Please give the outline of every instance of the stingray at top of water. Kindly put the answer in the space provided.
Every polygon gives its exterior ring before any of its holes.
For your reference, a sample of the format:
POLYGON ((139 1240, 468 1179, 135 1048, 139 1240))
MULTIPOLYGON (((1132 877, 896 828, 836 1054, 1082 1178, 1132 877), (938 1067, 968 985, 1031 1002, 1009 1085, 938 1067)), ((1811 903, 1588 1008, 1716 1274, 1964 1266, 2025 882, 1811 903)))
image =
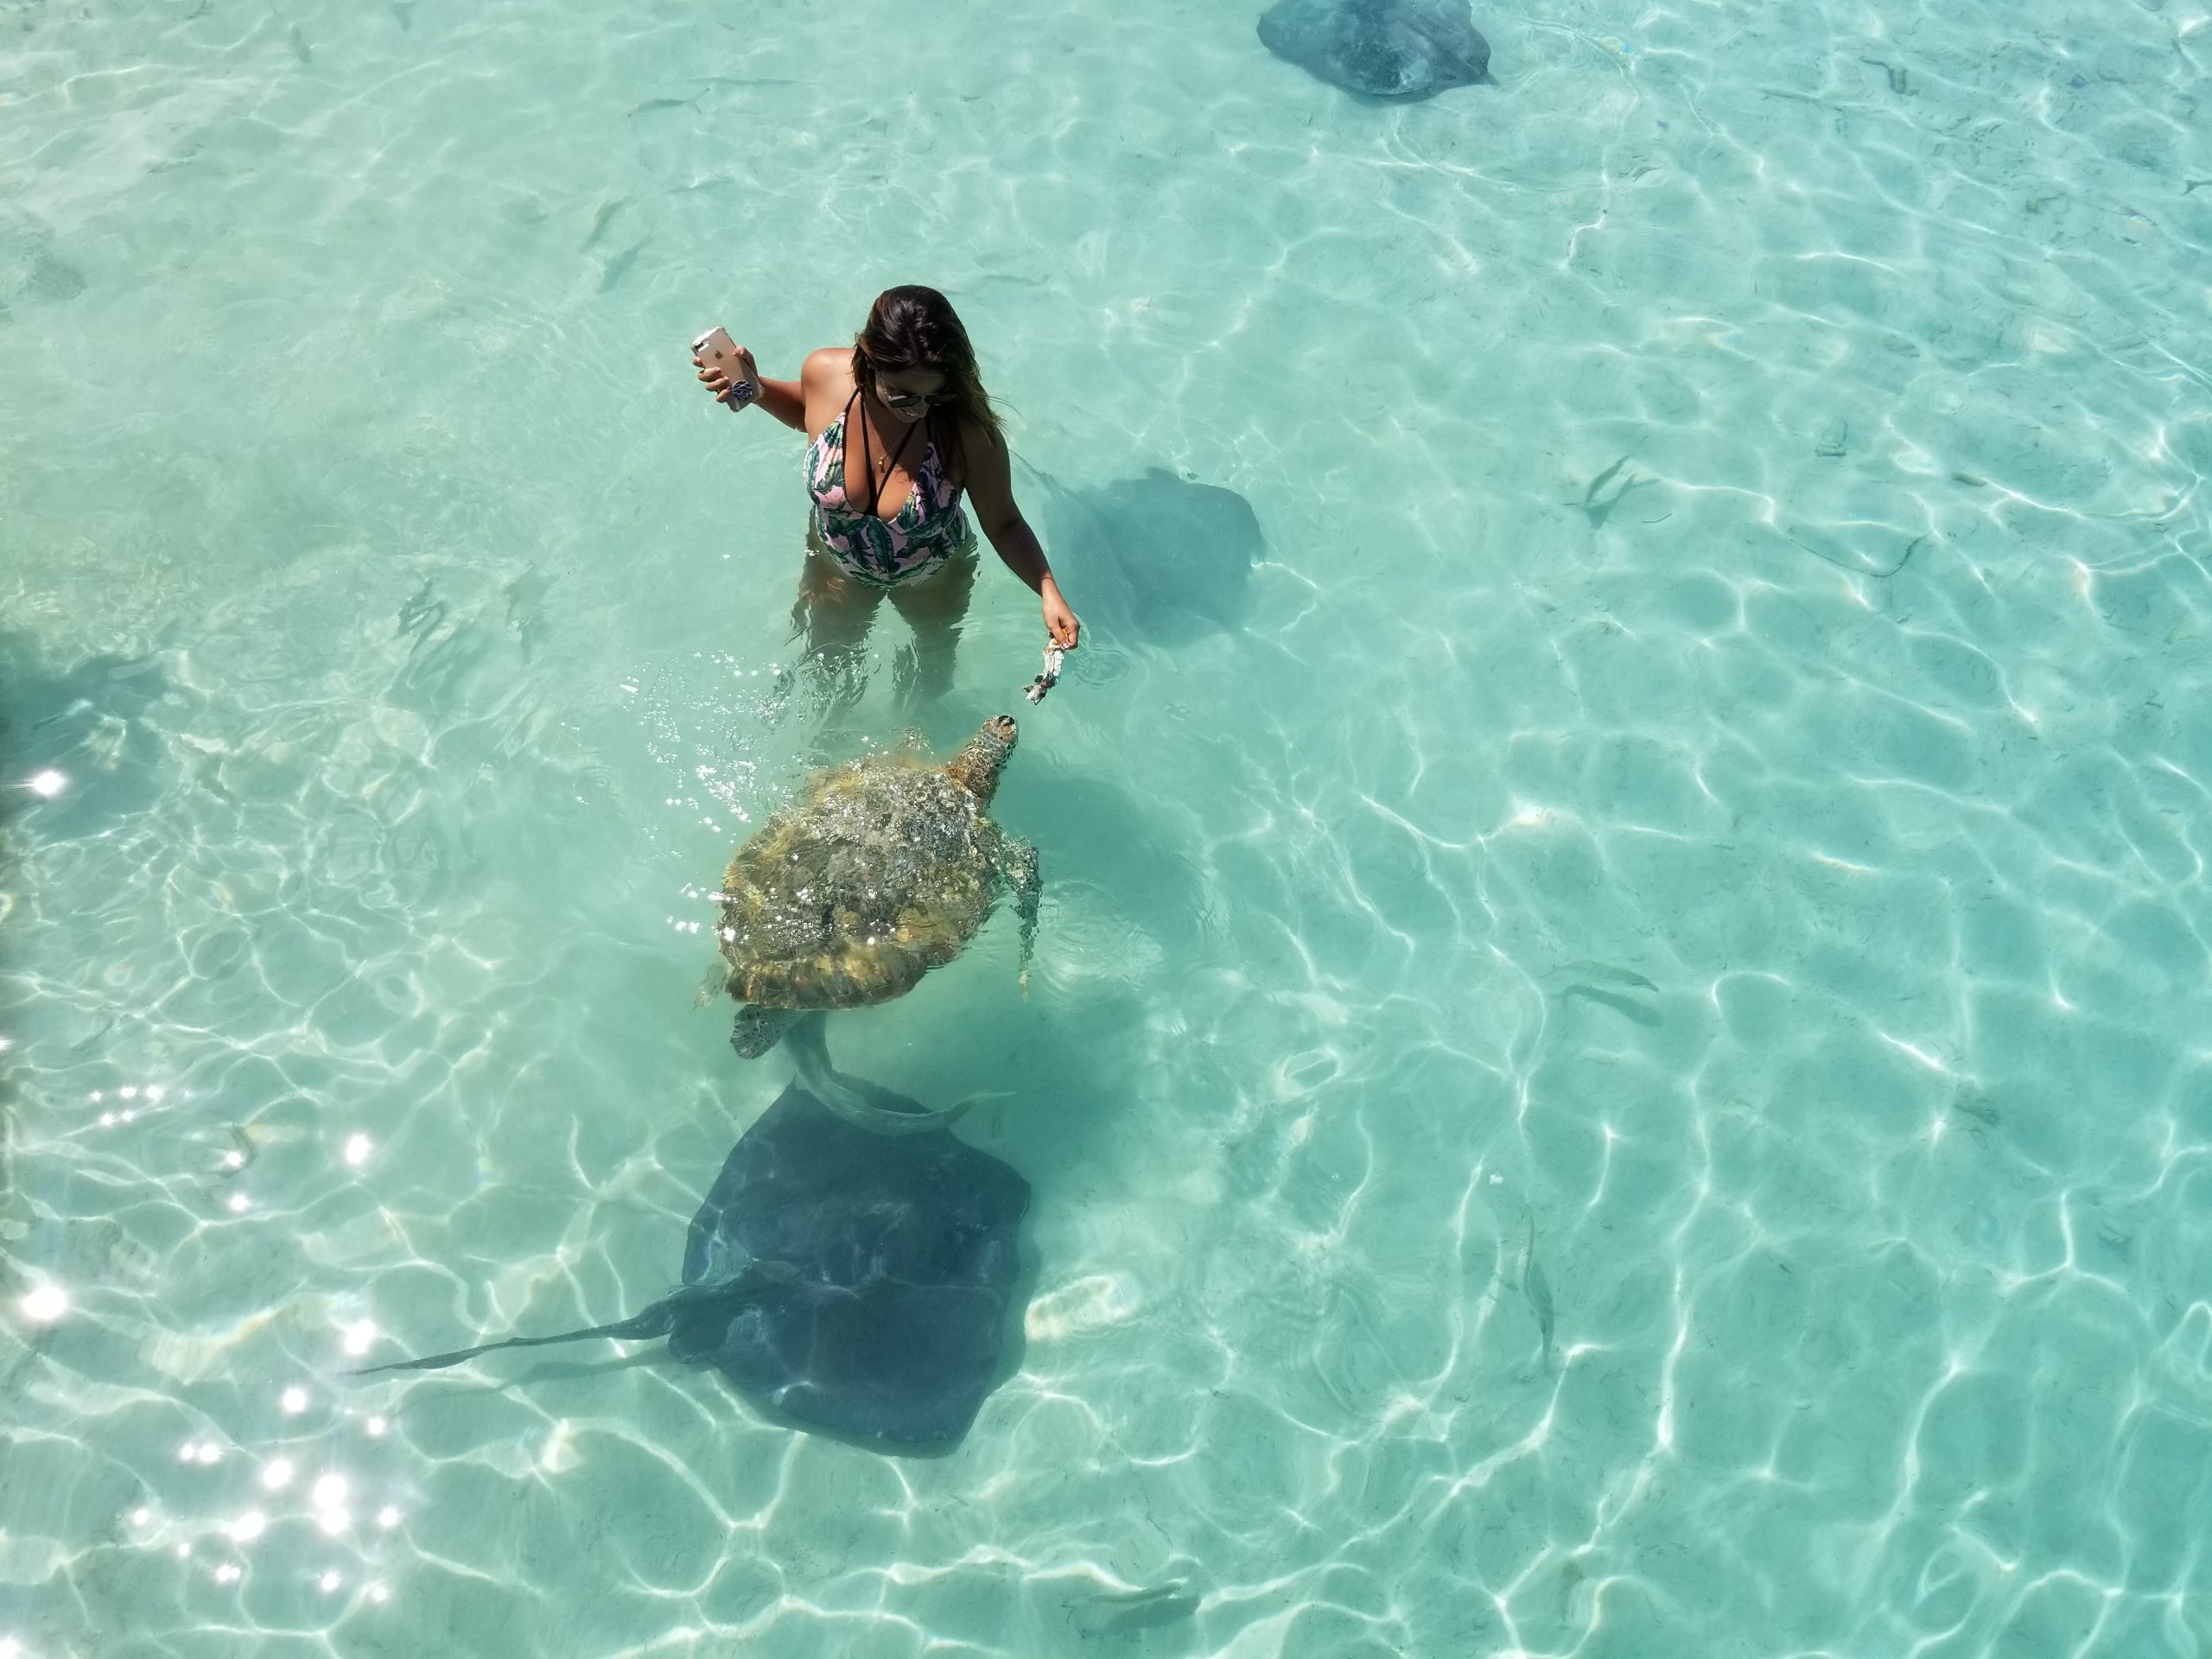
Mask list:
POLYGON ((1280 0, 1257 22, 1258 37, 1269 50, 1327 81, 1368 98, 1417 100, 1452 87, 1488 83, 1489 44, 1472 25, 1465 0, 1280 0))
MULTIPOLYGON (((896 1138, 878 1135, 830 1110, 796 1081, 739 1141, 690 1226, 679 1288, 638 1315, 614 1323, 550 1337, 518 1338, 370 1370, 442 1369, 496 1349, 605 1338, 639 1341, 665 1335, 677 1359, 715 1364, 744 1391, 801 1424, 894 1450, 942 1450, 963 1438, 996 1381, 1019 1269, 1016 1234, 1029 1202, 1030 1186, 1012 1167, 936 1127, 896 1138)), ((878 1109, 890 1109, 890 1091, 836 1077, 836 1085, 864 1090, 878 1109)))
POLYGON ((1233 490, 1190 480, 1154 467, 1140 476, 1079 491, 1052 484, 1051 530, 1053 547, 1113 620, 1159 645, 1188 645, 1210 632, 1237 631, 1243 624, 1251 568, 1267 554, 1259 523, 1248 500, 1233 490))

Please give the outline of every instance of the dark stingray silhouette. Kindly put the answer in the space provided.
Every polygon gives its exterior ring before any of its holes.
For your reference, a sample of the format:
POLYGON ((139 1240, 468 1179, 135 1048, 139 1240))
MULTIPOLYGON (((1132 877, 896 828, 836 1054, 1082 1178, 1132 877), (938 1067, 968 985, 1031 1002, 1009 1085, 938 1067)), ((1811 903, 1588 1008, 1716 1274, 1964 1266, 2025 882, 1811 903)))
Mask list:
POLYGON ((1465 0, 1280 0, 1257 22, 1258 37, 1269 50, 1327 81, 1369 98, 1417 100, 1455 86, 1488 83, 1489 46, 1471 23, 1465 0))
MULTIPOLYGON (((499 1349, 610 1338, 637 1341, 665 1335, 678 1360, 715 1364, 742 1389, 804 1425, 907 1449, 944 1448, 963 1436, 995 1381, 1019 1268, 1015 1238, 1031 1189, 1014 1169, 938 1128, 894 1137, 874 1134, 830 1112, 795 1081, 738 1142, 690 1227, 679 1289, 634 1318, 552 1337, 512 1338, 370 1370, 439 1369, 499 1349)), ((844 1078, 885 1107, 890 1092, 844 1078)))
POLYGON ((1235 632, 1243 624, 1251 567, 1267 553, 1258 521, 1246 499, 1229 489, 1186 480, 1156 467, 1138 478, 1080 491, 1055 486, 1050 520, 1054 557, 1065 559, 1089 606, 1103 608, 1138 635, 1166 646, 1189 644, 1213 632, 1235 632))

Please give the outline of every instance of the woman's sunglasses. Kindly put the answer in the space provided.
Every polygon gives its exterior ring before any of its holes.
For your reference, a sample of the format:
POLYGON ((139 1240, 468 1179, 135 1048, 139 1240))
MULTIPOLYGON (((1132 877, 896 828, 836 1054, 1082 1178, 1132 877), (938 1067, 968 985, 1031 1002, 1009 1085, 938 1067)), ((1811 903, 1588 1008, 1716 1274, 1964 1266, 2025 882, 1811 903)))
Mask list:
POLYGON ((887 408, 896 410, 917 407, 933 407, 950 401, 954 394, 948 390, 923 393, 902 392, 884 385, 879 381, 875 389, 877 397, 887 408))
POLYGON ((932 407, 952 401, 956 394, 949 385, 932 392, 913 392, 899 391, 885 385, 878 371, 873 376, 874 394, 885 406, 894 410, 921 407, 932 407))

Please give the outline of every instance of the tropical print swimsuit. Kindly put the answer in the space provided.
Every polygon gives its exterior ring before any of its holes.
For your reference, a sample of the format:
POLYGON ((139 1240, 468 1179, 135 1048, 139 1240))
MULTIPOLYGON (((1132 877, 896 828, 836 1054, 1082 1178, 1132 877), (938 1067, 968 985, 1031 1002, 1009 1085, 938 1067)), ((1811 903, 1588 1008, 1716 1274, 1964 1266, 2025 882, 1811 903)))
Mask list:
MULTIPOLYGON (((815 505, 812 526, 815 543, 846 575, 865 585, 882 588, 921 580, 973 546, 972 532, 959 504, 960 489, 945 476, 934 440, 928 442, 906 503, 887 519, 873 512, 878 485, 865 507, 853 502, 847 487, 845 435, 859 391, 844 409, 809 446, 806 454, 809 490, 815 505)), ((867 467, 867 432, 861 423, 864 476, 873 477, 867 467)), ((914 429, 910 428, 892 461, 894 467, 914 429)))

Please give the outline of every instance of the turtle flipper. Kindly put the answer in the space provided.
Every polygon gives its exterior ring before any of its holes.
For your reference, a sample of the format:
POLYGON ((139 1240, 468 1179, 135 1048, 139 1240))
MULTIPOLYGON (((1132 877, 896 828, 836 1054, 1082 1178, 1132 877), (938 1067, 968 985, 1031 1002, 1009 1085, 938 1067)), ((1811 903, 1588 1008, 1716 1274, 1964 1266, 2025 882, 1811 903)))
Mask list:
POLYGON ((741 1058, 759 1058, 773 1048, 798 1015, 795 1010, 766 1008, 748 1003, 739 1011, 734 1024, 731 1043, 741 1058))
POLYGON ((1041 883, 1038 853, 1034 847, 1009 836, 1002 836, 999 851, 999 861, 1013 889, 1020 924, 1020 988, 1026 998, 1029 968, 1039 918, 1041 883))

